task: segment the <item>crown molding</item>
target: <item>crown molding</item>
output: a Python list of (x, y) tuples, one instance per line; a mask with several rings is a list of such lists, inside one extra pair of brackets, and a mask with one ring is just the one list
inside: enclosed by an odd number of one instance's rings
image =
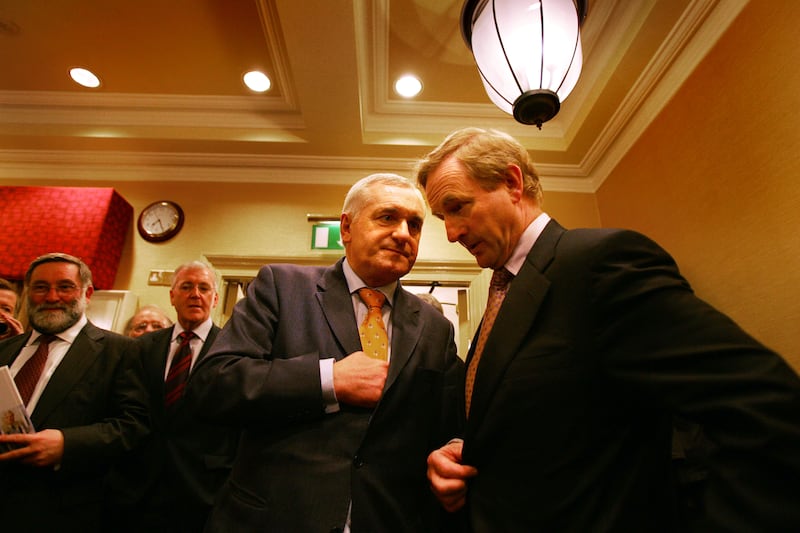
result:
[[(75, 151), (0, 150), (0, 179), (116, 181), (156, 181), (242, 183), (266, 183), (352, 185), (359, 178), (371, 173), (391, 172), (412, 178), (412, 169), (417, 160), (397, 158), (372, 158), (229, 154)], [(568, 165), (541, 165), (536, 168), (540, 173), (542, 186), (549, 191), (592, 193), (586, 179), (579, 176), (578, 169)]]
[(599, 189), (616, 166), (672, 98), (700, 62), (714, 46), (730, 25), (750, 0), (692, 0), (669, 36), (664, 42), (597, 139), (585, 155), (579, 166), (595, 191)]

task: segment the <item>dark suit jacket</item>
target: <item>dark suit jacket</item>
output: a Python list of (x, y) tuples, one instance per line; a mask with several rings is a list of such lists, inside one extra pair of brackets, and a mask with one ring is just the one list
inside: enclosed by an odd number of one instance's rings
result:
[(653, 242), (635, 232), (616, 230), (565, 230), (552, 220), (538, 239), (512, 284), (486, 344), (476, 378), (463, 451), (464, 462), (476, 466), (480, 474), (470, 483), (467, 512), (474, 531), (577, 532), (653, 532), (673, 530), (669, 474), (671, 437), (670, 414), (675, 413), (700, 424), (720, 450), (712, 459), (706, 504), (710, 520), (704, 531), (800, 531), (800, 384), (800, 380), (781, 358), (744, 333), (735, 323), (695, 296), (670, 256)]
[[(167, 411), (164, 402), (164, 377), (174, 326), (143, 335), (138, 339), (145, 375), (145, 383), (151, 406), (152, 433), (125, 470), (116, 472), (114, 484), (115, 498), (122, 512), (130, 513), (125, 522), (130, 531), (202, 531), (215, 497), (230, 471), (238, 442), (239, 429), (209, 423), (199, 417), (181, 399)], [(214, 325), (204, 343), (192, 370), (204, 359), (221, 329)]]
[[(89, 322), (78, 335), (49, 381), (31, 416), (35, 430), (60, 429), (64, 437), (64, 453), (59, 469), (29, 467), (19, 464), (0, 464), (0, 512), (5, 529), (22, 531), (100, 531), (109, 529), (100, 524), (104, 480), (111, 466), (133, 448), (148, 432), (147, 401), (143, 390), (140, 361), (135, 344), (132, 339), (98, 328)], [(0, 365), (11, 364), (29, 337), (30, 332), (0, 342)]]
[(427, 453), (443, 445), (458, 427), (463, 407), (463, 363), (457, 358), (452, 326), (440, 312), (398, 287), (392, 311), (392, 348), (389, 372), (382, 399), (374, 410), (342, 405), (339, 412), (325, 415), (320, 381), (319, 358), (342, 358), (361, 349), (356, 320), (340, 261), (330, 268), (277, 265), (264, 266), (248, 288), (247, 298), (239, 302), (211, 351), (191, 376), (187, 393), (212, 419), (245, 427), (234, 469), (209, 522), (209, 531), (325, 532), (344, 526), (352, 499), (352, 532), (436, 531), (441, 510), (431, 496), (426, 477)]

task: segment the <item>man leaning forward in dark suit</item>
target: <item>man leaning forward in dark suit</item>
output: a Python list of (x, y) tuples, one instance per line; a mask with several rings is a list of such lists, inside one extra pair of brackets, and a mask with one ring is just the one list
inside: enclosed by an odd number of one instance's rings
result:
[(670, 473), (673, 414), (700, 425), (717, 450), (709, 456), (702, 531), (800, 532), (800, 379), (781, 357), (760, 344), (725, 316), (695, 296), (672, 259), (661, 247), (637, 232), (613, 229), (565, 229), (542, 210), (540, 182), (526, 149), (503, 132), (470, 128), (455, 132), (417, 165), (417, 182), (424, 188), (432, 213), (444, 221), (448, 239), (467, 247), (481, 267), (514, 274), (479, 356), (476, 342), (467, 358), (467, 385), (475, 368), (471, 397), (467, 391), (467, 420), (463, 436), (431, 455), (429, 471), (433, 490), (448, 509), (465, 513), (471, 530), (479, 532), (638, 532), (685, 531), (673, 504)]
[[(457, 356), (452, 325), (443, 315), (402, 288), (398, 279), (408, 273), (415, 262), (425, 213), (424, 201), (419, 190), (405, 178), (391, 174), (376, 174), (358, 181), (347, 194), (340, 219), (345, 257), (329, 268), (276, 264), (264, 266), (248, 288), (246, 298), (238, 303), (208, 356), (201, 362), (191, 378), (186, 395), (217, 422), (237, 424), (244, 429), (233, 471), (212, 513), (206, 531), (223, 532), (273, 531), (278, 532), (437, 532), (443, 513), (428, 488), (425, 458), (459, 428), (463, 406), (463, 364)], [(371, 330), (389, 336), (388, 360), (369, 357), (359, 338), (359, 325), (369, 313), (357, 291), (365, 286), (387, 297)]]
[[(114, 487), (116, 497), (121, 505), (120, 512), (126, 513), (125, 530), (136, 532), (161, 533), (198, 533), (202, 531), (216, 495), (229, 474), (238, 441), (238, 428), (211, 424), (198, 417), (185, 403), (177, 370), (183, 364), (190, 373), (207, 354), (221, 329), (212, 322), (211, 313), (218, 303), (217, 276), (210, 266), (200, 261), (193, 261), (179, 266), (174, 272), (170, 295), (171, 303), (176, 311), (177, 321), (174, 326), (153, 331), (138, 338), (145, 374), (146, 386), (151, 405), (152, 433), (137, 455), (138, 461), (129, 464), (132, 468), (116, 473)], [(188, 341), (188, 360), (181, 364), (182, 336), (189, 332), (193, 334)]]
[(54, 335), (42, 367), (30, 379), (31, 393), (26, 407), (37, 433), (0, 436), (0, 444), (11, 443), (18, 448), (0, 455), (0, 511), (4, 531), (113, 531), (115, 524), (101, 524), (104, 482), (111, 465), (136, 446), (148, 431), (147, 405), (142, 383), (140, 359), (133, 340), (93, 326), (84, 315), (93, 290), (91, 272), (80, 259), (66, 254), (53, 253), (39, 257), (32, 262), (25, 276), (28, 320), (33, 331), (0, 342), (0, 365), (9, 365), (15, 379), (35, 353), (45, 335)]

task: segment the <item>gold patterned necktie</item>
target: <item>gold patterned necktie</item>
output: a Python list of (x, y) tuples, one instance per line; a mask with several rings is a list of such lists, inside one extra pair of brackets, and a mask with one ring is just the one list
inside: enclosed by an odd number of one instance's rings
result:
[(54, 335), (42, 334), (38, 340), (38, 346), (35, 352), (22, 366), (15, 376), (14, 380), (19, 392), (25, 406), (27, 406), (43, 371), (49, 354), (49, 344), (58, 338)]
[(510, 282), (515, 277), (507, 269), (502, 268), (494, 271), (490, 284), (489, 295), (478, 338), (474, 352), (467, 368), (465, 387), (466, 413), (469, 416), (472, 394), (477, 370), (484, 347), (495, 320), (509, 287)]
[(358, 289), (359, 298), (368, 306), (368, 312), (364, 320), (359, 328), (359, 332), (363, 351), (369, 356), (377, 359), (388, 360), (388, 336), (383, 322), (382, 313), (382, 307), (385, 300), (385, 296), (382, 292), (366, 288)]

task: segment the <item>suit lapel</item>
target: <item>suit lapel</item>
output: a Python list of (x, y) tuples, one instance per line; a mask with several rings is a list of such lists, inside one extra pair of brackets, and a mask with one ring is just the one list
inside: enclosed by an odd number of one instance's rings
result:
[(483, 419), (497, 388), (501, 383), (507, 369), (533, 324), (550, 285), (549, 281), (542, 273), (554, 258), (556, 244), (565, 230), (552, 219), (545, 228), (528, 255), (522, 268), (512, 283), (508, 293), (500, 309), (493, 328), (486, 342), (477, 373), (467, 427), (467, 437), (474, 432)]
[(11, 365), (25, 345), (33, 333), (29, 333), (20, 335), (13, 337), (6, 342), (3, 350), (0, 354), (0, 366), (6, 365), (10, 367)]
[(100, 342), (105, 334), (89, 322), (79, 333), (53, 374), (43, 392), (31, 416), (35, 426), (40, 427), (42, 423), (62, 401), (96, 359), (104, 347)]
[(416, 297), (413, 297), (398, 285), (391, 314), (392, 328), (392, 347), (390, 359), (390, 365), (386, 384), (383, 390), (388, 390), (408, 362), (418, 342), (421, 332), (420, 314), (421, 304)]
[(208, 335), (203, 343), (202, 347), (194, 364), (192, 368), (192, 372), (194, 370), (202, 359), (204, 359), (217, 336), (220, 330), (219, 326), (212, 325)]
[(147, 339), (147, 344), (142, 343), (142, 351), (141, 356), (146, 362), (144, 366), (148, 370), (148, 374), (152, 374), (148, 378), (149, 382), (148, 386), (151, 390), (152, 404), (151, 409), (155, 412), (164, 413), (164, 377), (166, 373), (166, 364), (169, 352), (174, 326), (149, 334), (151, 338)]
[[(318, 284), (318, 291), (316, 295), (324, 316), (338, 344), (341, 348), (342, 353), (337, 360), (352, 352), (362, 350), (351, 297), (349, 293), (342, 268), (342, 259), (334, 266), (325, 270)], [(341, 312), (349, 308), (350, 312)]]

